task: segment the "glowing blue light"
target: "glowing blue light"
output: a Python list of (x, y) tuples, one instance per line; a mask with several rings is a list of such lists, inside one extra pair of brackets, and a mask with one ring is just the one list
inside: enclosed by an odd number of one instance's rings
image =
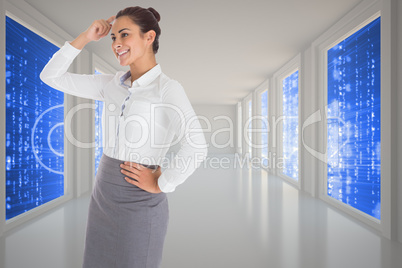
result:
[(261, 115), (263, 116), (264, 120), (262, 123), (262, 127), (261, 138), (263, 147), (261, 152), (264, 166), (267, 166), (268, 162), (268, 99), (267, 101), (268, 96), (268, 92), (266, 89), (261, 95)]
[(10, 219), (34, 208), (64, 195), (64, 129), (63, 125), (64, 117), (64, 93), (55, 90), (42, 83), (39, 77), (40, 72), (51, 57), (59, 48), (29, 30), (6, 16), (6, 74), (7, 78), (6, 89), (6, 220)]
[[(95, 101), (95, 142), (96, 146), (95, 151), (95, 175), (96, 175), (100, 161), (101, 157), (103, 153), (102, 136), (102, 116), (103, 106), (104, 102), (100, 101)], [(99, 71), (95, 70), (95, 74), (101, 74)]]
[(287, 176), (295, 180), (298, 180), (298, 111), (298, 94), (299, 74), (298, 70), (288, 76), (282, 81), (283, 95), (283, 148), (283, 168), (282, 173)]
[(381, 57), (380, 50), (380, 18), (378, 18), (332, 48), (328, 50), (328, 74), (333, 74), (328, 76), (328, 95), (327, 148), (328, 158), (327, 195), (374, 217), (380, 220), (380, 205), (381, 201), (380, 190), (381, 139), (380, 134), (381, 126), (380, 122), (381, 112), (380, 61)]

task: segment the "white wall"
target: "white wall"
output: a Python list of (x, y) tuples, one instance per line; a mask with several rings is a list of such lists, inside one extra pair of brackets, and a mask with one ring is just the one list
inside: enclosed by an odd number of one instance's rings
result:
[[(402, 0), (368, 0), (362, 2), (316, 39), (312, 41), (311, 47), (301, 52), (301, 70), (300, 74), (301, 86), (299, 102), (301, 106), (300, 117), (300, 134), (304, 134), (300, 149), (300, 161), (301, 189), (318, 198), (322, 199), (367, 224), (386, 237), (402, 242), (402, 119), (402, 108), (398, 106), (402, 103), (402, 54), (401, 50), (402, 44), (402, 20), (400, 16), (402, 12)], [(381, 210), (381, 223), (368, 218), (349, 207), (340, 205), (335, 202), (326, 195), (325, 169), (327, 165), (320, 158), (325, 157), (326, 146), (325, 141), (325, 91), (324, 72), (325, 66), (322, 52), (329, 43), (351, 31), (370, 16), (374, 16), (381, 9), (382, 37), (382, 76), (381, 82), (382, 90), (382, 114), (381, 173), (381, 193), (382, 197)], [(275, 91), (270, 93), (269, 99), (275, 99), (276, 103), (269, 104), (273, 107), (278, 102), (275, 98), (276, 90), (275, 85), (276, 77), (276, 72), (271, 79), (271, 88)], [(249, 96), (242, 100), (244, 105)], [(303, 125), (308, 126), (303, 131)]]
[(395, 112), (397, 115), (397, 138), (397, 159), (396, 161), (398, 169), (396, 180), (397, 180), (397, 227), (398, 241), (402, 243), (402, 109), (401, 105), (402, 101), (402, 39), (402, 20), (401, 16), (402, 12), (402, 1), (394, 0), (395, 6), (395, 10), (394, 14), (396, 18), (395, 24), (396, 26), (393, 30), (397, 39), (396, 42), (395, 50), (396, 55), (395, 56), (397, 60), (396, 65), (396, 70), (395, 74), (397, 78), (397, 104), (395, 108)]
[[(74, 145), (74, 155), (75, 159), (74, 164), (75, 165), (74, 169), (75, 187), (74, 192), (77, 197), (87, 192), (92, 189), (92, 183), (94, 175), (93, 166), (94, 148), (83, 148)], [(92, 143), (94, 140), (94, 131), (92, 123), (94, 119), (92, 110), (87, 108), (83, 109), (79, 109), (73, 118), (72, 128), (75, 138), (79, 141), (88, 144)], [(75, 62), (75, 72), (82, 74), (91, 74), (93, 69), (91, 57), (91, 53), (84, 49), (77, 58)], [(70, 108), (75, 107), (82, 104), (81, 108), (92, 104), (92, 100), (70, 96)]]
[[(208, 155), (221, 154), (234, 154), (236, 151), (235, 145), (236, 137), (236, 105), (193, 105), (194, 110), (198, 117), (202, 128), (203, 128), (207, 144), (209, 144), (208, 151)], [(175, 144), (168, 152), (176, 152), (179, 148), (180, 144)]]
[[(305, 113), (301, 122), (305, 122), (312, 112), (321, 109), (321, 116), (325, 116), (325, 86), (323, 68), (324, 64), (321, 52), (334, 39), (351, 30), (381, 9), (382, 36), (385, 38), (381, 41), (382, 64), (381, 95), (382, 108), (381, 115), (382, 123), (381, 140), (381, 193), (382, 197), (381, 208), (381, 223), (370, 220), (349, 208), (337, 204), (327, 196), (325, 188), (325, 177), (326, 163), (319, 160), (319, 153), (325, 153), (326, 148), (325, 139), (325, 120), (313, 125), (311, 130), (306, 129), (305, 136), (305, 142), (319, 152), (316, 158), (311, 158), (306, 150), (306, 143), (302, 149), (306, 158), (303, 159), (303, 189), (331, 204), (343, 211), (352, 215), (377, 230), (383, 235), (388, 238), (401, 241), (402, 227), (401, 202), (402, 187), (398, 181), (401, 174), (400, 170), (401, 154), (397, 152), (396, 145), (401, 143), (400, 126), (401, 122), (397, 99), (397, 73), (401, 71), (397, 68), (396, 57), (400, 47), (396, 43), (396, 36), (401, 34), (397, 29), (396, 16), (397, 12), (396, 7), (398, 0), (376, 0), (371, 1), (363, 1), (355, 8), (312, 43), (311, 49), (304, 51), (303, 63), (305, 68), (303, 104)], [(401, 85), (399, 81), (399, 89)]]
[[(65, 139), (65, 175), (69, 189), (66, 195), (79, 196), (89, 191), (93, 175), (91, 162), (92, 158), (90, 149), (83, 149), (76, 146), (74, 142), (69, 139)], [(71, 41), (75, 38), (71, 36), (64, 30), (60, 28), (24, 1), (5, 1), (5, 7), (8, 12), (23, 22), (31, 30), (39, 34), (52, 42), (56, 45), (61, 46), (67, 41)], [(65, 133), (68, 128), (76, 140), (83, 142), (87, 142), (91, 141), (93, 133), (92, 129), (85, 128), (85, 126), (91, 126), (91, 120), (89, 111), (84, 110), (76, 113), (70, 122), (65, 120)], [(92, 67), (90, 53), (84, 49), (76, 59), (69, 71), (77, 73), (91, 73)], [(69, 111), (79, 104), (91, 102), (88, 100), (65, 94), (65, 117)]]
[(301, 115), (300, 121), (301, 121), (300, 133), (301, 137), (301, 150), (300, 154), (301, 158), (300, 160), (302, 165), (300, 172), (301, 184), (301, 189), (307, 192), (313, 196), (317, 196), (316, 189), (316, 184), (318, 183), (316, 158), (306, 149), (308, 148), (317, 151), (317, 135), (319, 124), (308, 125), (307, 119), (315, 113), (318, 109), (318, 104), (316, 100), (313, 96), (315, 95), (313, 84), (312, 59), (312, 49), (308, 48), (301, 54), (301, 66), (302, 70), (301, 75), (301, 87), (302, 89), (300, 93)]
[[(393, 57), (395, 61), (393, 68), (393, 73), (396, 85), (394, 89), (395, 99), (391, 111), (396, 117), (395, 124), (392, 129), (396, 141), (394, 145), (395, 157), (392, 161), (396, 167), (396, 172), (392, 179), (395, 186), (393, 194), (397, 197), (393, 206), (396, 234), (393, 238), (402, 243), (402, 119), (402, 107), (399, 107), (402, 102), (402, 47), (402, 9), (402, 0), (390, 0), (393, 6), (392, 35), (395, 39), (393, 46)], [(211, 125), (210, 131), (205, 132), (206, 140), (210, 145), (208, 154), (234, 154), (236, 137), (236, 106), (200, 105), (194, 105), (195, 112), (201, 117), (205, 117)], [(68, 144), (73, 151), (70, 158), (75, 160), (70, 167), (73, 172), (69, 175), (75, 178), (73, 182), (75, 195), (80, 195), (90, 189), (90, 181), (93, 175), (91, 158), (92, 150), (75, 148), (72, 144)], [(311, 68), (313, 52), (310, 48), (302, 52), (302, 59), (303, 77), (301, 99), (303, 107), (301, 122), (305, 121), (310, 115), (318, 109), (318, 105), (314, 98), (309, 98), (314, 92), (315, 74), (305, 71)], [(301, 153), (303, 159), (302, 176), (303, 180), (302, 189), (316, 196), (319, 177), (317, 170), (317, 163), (311, 155), (303, 149)], [(2, 37), (0, 44), (0, 54), (4, 56), (0, 58), (0, 81), (4, 81), (0, 85), (0, 129), (5, 129), (5, 82), (5, 41)], [(88, 131), (80, 126), (90, 126), (91, 119), (89, 113), (82, 111), (80, 115), (75, 117), (73, 125), (73, 132), (79, 141), (90, 141), (93, 136), (92, 129)], [(39, 15), (31, 8), (24, 13), (30, 14), (41, 25), (46, 25), (47, 29), (42, 26), (43, 32), (61, 42), (67, 39), (65, 35), (61, 34), (58, 27)], [(76, 63), (75, 70), (80, 73), (89, 73), (93, 71), (90, 62), (90, 53), (84, 51)], [(318, 124), (305, 130), (306, 144), (313, 148), (318, 150), (317, 130)], [(5, 132), (0, 130), (0, 170), (5, 170)], [(75, 98), (70, 96), (68, 100), (70, 107), (82, 103), (88, 103), (88, 100)], [(232, 137), (229, 131), (223, 131), (231, 126), (227, 120), (213, 120), (218, 116), (225, 116), (233, 122)], [(0, 25), (0, 35), (5, 37), (5, 20), (2, 19)], [(4, 19), (5, 13), (4, 6), (5, 0), (0, 0), (0, 14)], [(216, 141), (218, 145), (226, 143), (233, 139), (232, 144), (223, 148), (214, 145), (212, 141)], [(0, 215), (4, 215), (4, 197), (0, 201)], [(5, 175), (3, 171), (0, 176), (0, 184), (5, 185)], [(5, 188), (0, 186), (0, 196), (5, 196)], [(204, 129), (208, 127), (207, 122), (202, 120), (201, 124)], [(0, 236), (2, 232), (3, 221), (0, 221)]]
[[(79, 196), (91, 190), (91, 184), (93, 176), (92, 159), (93, 149), (83, 149), (76, 146), (66, 138), (64, 147), (65, 153), (65, 184), (67, 188), (64, 196), (53, 201), (45, 204), (7, 222), (3, 219), (0, 220), (0, 236), (5, 232), (12, 229), (18, 225), (23, 223), (40, 215), (46, 211), (70, 199), (74, 196)], [(1, 36), (5, 36), (5, 20), (6, 10), (11, 15), (24, 23), (31, 30), (38, 33), (48, 39), (55, 44), (61, 46), (66, 40), (70, 41), (74, 38), (70, 36), (64, 31), (29, 5), (24, 1), (12, 1), (0, 0), (0, 14), (2, 17), (0, 31)], [(0, 184), (5, 186), (5, 76), (5, 38), (1, 38), (0, 50), (2, 57), (0, 57), (0, 90), (0, 130), (0, 170), (2, 170), (0, 177)], [(65, 130), (68, 128), (76, 139), (85, 142), (90, 142), (94, 134), (92, 129), (85, 128), (85, 126), (91, 126), (92, 118), (89, 109), (78, 112), (72, 119), (71, 122), (65, 122)], [(70, 70), (79, 73), (87, 73), (92, 71), (92, 63), (89, 52), (84, 50), (78, 57)], [(81, 103), (86, 103), (90, 101), (65, 94), (65, 117), (72, 108)], [(0, 215), (5, 215), (5, 198), (0, 198)], [(0, 187), (0, 196), (5, 197), (5, 187)]]

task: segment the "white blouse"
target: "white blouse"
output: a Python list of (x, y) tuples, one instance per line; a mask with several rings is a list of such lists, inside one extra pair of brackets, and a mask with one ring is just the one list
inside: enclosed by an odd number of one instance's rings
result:
[[(120, 71), (115, 74), (82, 75), (67, 72), (68, 68), (81, 50), (75, 48), (67, 41), (61, 49), (56, 52), (41, 72), (40, 77), (43, 82), (56, 89), (75, 96), (103, 101), (104, 105), (102, 117), (103, 143), (103, 153), (110, 157), (125, 161), (130, 161), (150, 165), (166, 166), (158, 180), (158, 184), (162, 192), (173, 192), (178, 185), (182, 183), (197, 169), (207, 156), (207, 145), (199, 121), (183, 88), (178, 82), (168, 77), (162, 72), (159, 64), (154, 67), (131, 84), (130, 71), (126, 72)], [(173, 159), (167, 159), (166, 154), (170, 146), (180, 141), (181, 147)]]

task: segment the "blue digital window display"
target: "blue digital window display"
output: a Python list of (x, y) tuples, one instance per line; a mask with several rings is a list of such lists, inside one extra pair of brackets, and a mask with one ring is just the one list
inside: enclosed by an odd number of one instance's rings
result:
[(327, 172), (327, 195), (380, 220), (380, 206), (381, 202), (380, 189), (381, 171), (380, 167), (381, 161), (381, 144), (380, 129), (381, 107), (380, 62), (381, 58), (380, 49), (380, 19), (379, 17), (355, 33), (329, 49), (327, 53), (328, 69), (327, 150), (328, 155)]
[(268, 92), (266, 89), (261, 95), (261, 114), (264, 119), (262, 122), (262, 130), (261, 135), (262, 147), (261, 154), (263, 162), (262, 162), (264, 166), (267, 166), (268, 162), (268, 99), (267, 101), (268, 96)]
[(39, 75), (45, 65), (51, 57), (59, 48), (10, 18), (6, 16), (6, 220), (7, 220), (64, 195), (64, 93), (58, 91), (47, 86), (40, 80)]
[(283, 98), (283, 126), (282, 130), (283, 140), (282, 144), (283, 154), (283, 168), (282, 173), (286, 176), (298, 181), (298, 172), (299, 168), (298, 161), (298, 104), (299, 78), (299, 71), (297, 70), (282, 80)]
[[(104, 102), (100, 101), (95, 101), (95, 142), (96, 146), (95, 151), (95, 175), (96, 175), (100, 161), (101, 157), (103, 153), (102, 136), (102, 116), (103, 106)], [(102, 73), (96, 70), (95, 69), (95, 74), (100, 74)]]

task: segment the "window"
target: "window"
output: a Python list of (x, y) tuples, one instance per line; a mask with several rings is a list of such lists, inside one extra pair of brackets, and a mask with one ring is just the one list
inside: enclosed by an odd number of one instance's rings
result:
[(268, 164), (268, 90), (264, 90), (260, 95), (261, 104), (261, 115), (263, 119), (261, 130), (262, 130), (261, 135), (261, 143), (262, 147), (261, 151), (262, 163), (265, 168)]
[(40, 80), (39, 75), (46, 63), (59, 48), (23, 26), (9, 17), (6, 17), (6, 221), (64, 195), (64, 93), (50, 88)]
[(249, 143), (248, 148), (249, 149), (248, 152), (250, 157), (252, 157), (252, 146), (253, 142), (252, 135), (253, 134), (252, 129), (253, 128), (252, 123), (252, 101), (249, 101), (248, 104), (248, 123), (249, 121), (248, 128), (248, 139)]
[(380, 64), (381, 60), (380, 47), (380, 16), (345, 39), (330, 48), (327, 52), (327, 102), (328, 106), (327, 113), (327, 195), (355, 208), (379, 220), (381, 216), (380, 210), (381, 204), (380, 188), (381, 176), (381, 144), (380, 129), (381, 107)]
[[(100, 161), (101, 157), (103, 153), (102, 134), (102, 116), (103, 106), (104, 102), (100, 101), (95, 101), (95, 147), (96, 145), (95, 152), (95, 175), (96, 175)], [(100, 74), (102, 73), (97, 70), (95, 70), (95, 74)]]
[[(101, 157), (103, 153), (103, 147), (102, 116), (104, 113), (103, 108), (104, 110), (104, 102), (95, 100), (94, 103), (95, 104), (94, 111), (94, 123), (93, 125), (95, 142), (94, 155), (94, 163), (93, 161), (94, 169), (94, 179), (95, 179), (99, 165)], [(93, 72), (95, 75), (100, 74), (115, 74), (118, 72), (106, 62), (95, 54), (92, 54), (92, 60)]]
[(297, 70), (282, 80), (282, 116), (283, 121), (282, 128), (282, 147), (283, 165), (282, 174), (292, 179), (297, 181), (299, 172), (298, 151), (298, 141), (299, 137), (298, 128), (298, 111), (299, 107), (298, 102), (299, 80), (299, 71)]
[(242, 141), (242, 107), (241, 102), (238, 102), (237, 107), (237, 134), (238, 138), (237, 139), (238, 149), (238, 153), (241, 154), (242, 154), (242, 146), (243, 148)]

